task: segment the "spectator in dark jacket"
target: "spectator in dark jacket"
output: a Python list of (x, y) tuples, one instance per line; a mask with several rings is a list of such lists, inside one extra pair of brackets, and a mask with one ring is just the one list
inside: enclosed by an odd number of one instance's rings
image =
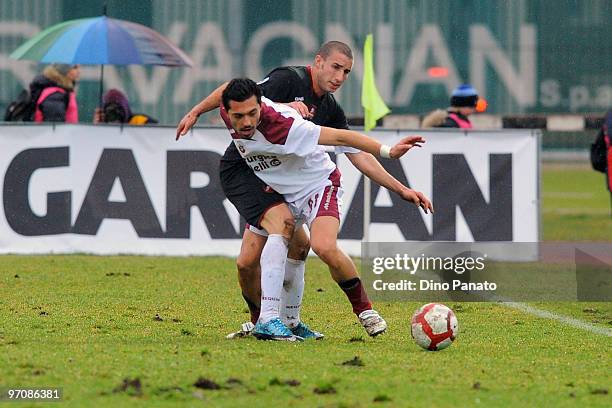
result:
[(30, 92), (32, 100), (36, 101), (36, 108), (34, 116), (34, 122), (57, 122), (78, 123), (78, 109), (76, 99), (75, 87), (80, 75), (80, 68), (78, 65), (58, 64), (53, 64), (48, 66), (43, 70), (42, 74), (35, 77), (30, 86)]
[(144, 114), (133, 113), (130, 106), (127, 98), (124, 93), (116, 89), (112, 89), (104, 94), (102, 102), (103, 104), (102, 109), (97, 108), (94, 117), (94, 123), (120, 123), (134, 125), (141, 125), (159, 123), (153, 118)]
[(611, 195), (611, 205), (610, 214), (612, 217), (612, 110), (609, 110), (604, 118), (604, 122), (598, 133), (595, 142), (591, 147), (591, 162), (594, 169), (603, 173), (606, 175), (606, 186)]

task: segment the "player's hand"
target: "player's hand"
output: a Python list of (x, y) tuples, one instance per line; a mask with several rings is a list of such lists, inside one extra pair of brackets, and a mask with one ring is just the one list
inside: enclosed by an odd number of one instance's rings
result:
[(176, 135), (176, 140), (178, 141), (180, 137), (184, 135), (194, 126), (197, 121), (199, 116), (193, 112), (189, 111), (181, 120), (177, 126)]
[(302, 102), (298, 101), (294, 101), (296, 102), (287, 103), (287, 105), (291, 107), (297, 111), (302, 117), (306, 119), (310, 119), (314, 116), (307, 106), (307, 105)]
[(407, 188), (400, 192), (400, 196), (405, 200), (413, 203), (417, 206), (423, 209), (426, 214), (429, 212), (434, 213), (434, 210), (431, 202), (425, 195), (420, 192)]
[(390, 153), (390, 157), (393, 159), (397, 159), (403, 156), (409, 150), (414, 147), (421, 147), (423, 142), (425, 144), (425, 139), (421, 136), (408, 136), (401, 140), (391, 148)]

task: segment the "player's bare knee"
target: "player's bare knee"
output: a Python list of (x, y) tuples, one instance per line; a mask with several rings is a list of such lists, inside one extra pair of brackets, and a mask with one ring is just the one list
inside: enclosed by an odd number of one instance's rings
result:
[(286, 205), (280, 205), (272, 208), (265, 213), (261, 221), (261, 226), (270, 234), (278, 234), (284, 236), (288, 241), (294, 233), (295, 223), (294, 217)]
[(308, 242), (304, 243), (302, 243), (290, 245), (288, 255), (289, 258), (297, 260), (306, 260), (307, 257), (310, 250), (310, 246)]
[(246, 257), (239, 257), (236, 262), (237, 269), (241, 279), (245, 279), (249, 278), (257, 272), (258, 264), (258, 260), (254, 260)]
[(328, 242), (321, 242), (319, 243), (312, 243), (312, 248), (315, 253), (329, 266), (333, 266), (339, 258), (338, 254), (338, 250), (336, 246)]
[(295, 230), (292, 240), (289, 244), (288, 253), (288, 258), (296, 260), (306, 260), (307, 257), (310, 250), (310, 243), (308, 235), (304, 231), (303, 227), (300, 227)]
[(297, 248), (298, 254), (297, 252), (298, 257), (295, 259), (302, 260), (306, 260), (307, 257), (310, 250), (310, 245), (308, 241), (301, 245)]
[(283, 220), (283, 225), (281, 234), (285, 239), (289, 240), (292, 238), (295, 228), (295, 221), (293, 217), (288, 217)]

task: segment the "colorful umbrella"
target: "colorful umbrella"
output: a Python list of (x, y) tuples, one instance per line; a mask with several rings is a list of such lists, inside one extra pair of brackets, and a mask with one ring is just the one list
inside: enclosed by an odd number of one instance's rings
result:
[(15, 59), (32, 60), (44, 63), (56, 63), (94, 65), (101, 65), (101, 72), (99, 97), (101, 106), (103, 87), (104, 65), (152, 65), (175, 66), (193, 66), (192, 60), (181, 50), (172, 44), (160, 34), (145, 26), (131, 22), (110, 18), (105, 15), (100, 17), (71, 20), (57, 24), (46, 29), (23, 44), (9, 56)]
[(99, 64), (122, 65), (154, 65), (177, 66), (192, 66), (192, 61), (186, 54), (154, 30), (142, 25), (122, 20), (102, 16), (100, 17), (71, 20), (57, 24), (45, 30), (29, 40), (18, 48), (11, 54), (11, 58), (18, 59), (33, 60), (45, 63), (57, 63), (95, 65)]

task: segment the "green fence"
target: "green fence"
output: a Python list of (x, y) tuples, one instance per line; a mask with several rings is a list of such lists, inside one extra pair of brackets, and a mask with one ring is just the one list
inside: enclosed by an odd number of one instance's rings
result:
[[(382, 95), (395, 113), (421, 114), (447, 104), (450, 90), (461, 82), (472, 82), (488, 100), (490, 113), (604, 112), (612, 105), (612, 2), (607, 0), (560, 1), (546, 0), (442, 0), (420, 1), (392, 0), (175, 0), (126, 1), (108, 0), (108, 15), (148, 25), (164, 34), (191, 55), (196, 65), (191, 69), (147, 68), (135, 67), (105, 70), (106, 87), (118, 87), (126, 91), (136, 111), (143, 111), (157, 117), (163, 123), (175, 123), (185, 111), (221, 82), (235, 76), (246, 75), (258, 79), (276, 65), (309, 63), (321, 42), (336, 38), (351, 44), (356, 56), (354, 72), (338, 96), (349, 115), (360, 115), (361, 48), (367, 33), (374, 33), (377, 82)], [(7, 57), (19, 44), (39, 30), (62, 20), (101, 14), (101, 0), (0, 0), (0, 108), (6, 106), (29, 81), (39, 67), (32, 63), (11, 61)], [(96, 102), (98, 68), (84, 69), (79, 96), (83, 120), (90, 117)], [(431, 67), (442, 67), (442, 75), (432, 75)]]

